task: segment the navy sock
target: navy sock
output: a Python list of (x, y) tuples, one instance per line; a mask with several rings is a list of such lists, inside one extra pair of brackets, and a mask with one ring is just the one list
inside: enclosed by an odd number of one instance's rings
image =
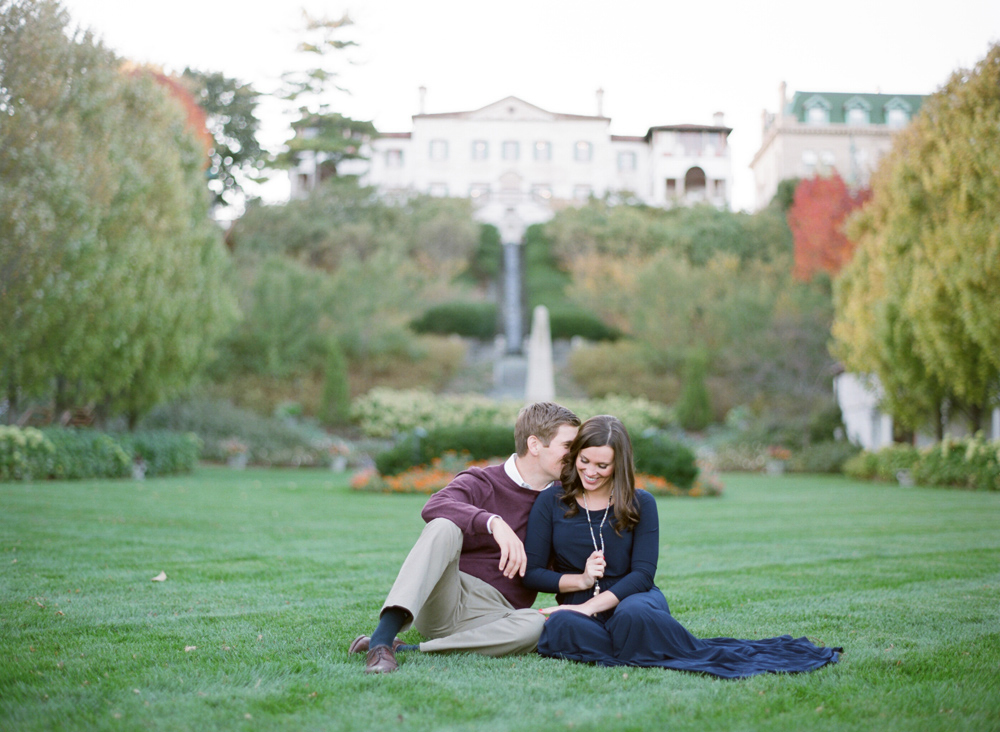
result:
[(402, 608), (396, 607), (385, 608), (381, 615), (379, 622), (370, 639), (370, 648), (382, 645), (391, 647), (394, 639), (404, 624), (410, 616), (409, 612)]
[(419, 651), (419, 644), (403, 644), (398, 647), (396, 652)]

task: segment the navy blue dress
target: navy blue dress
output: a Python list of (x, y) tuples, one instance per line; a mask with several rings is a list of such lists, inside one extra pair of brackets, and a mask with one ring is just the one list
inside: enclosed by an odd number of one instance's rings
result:
[[(538, 646), (540, 655), (608, 666), (652, 666), (705, 673), (726, 678), (740, 678), (764, 673), (810, 671), (838, 661), (839, 648), (818, 647), (805, 638), (794, 639), (788, 635), (762, 640), (744, 640), (728, 638), (697, 639), (672, 617), (663, 594), (653, 585), (658, 556), (658, 518), (656, 502), (650, 493), (638, 489), (636, 494), (641, 516), (633, 530), (618, 536), (612, 526), (613, 508), (603, 529), (606, 563), (605, 576), (599, 580), (601, 590), (612, 590), (621, 602), (613, 609), (591, 617), (570, 611), (555, 612), (546, 620)], [(525, 546), (529, 563), (523, 584), (536, 591), (555, 593), (558, 604), (581, 604), (594, 595), (592, 590), (560, 594), (557, 587), (562, 573), (581, 574), (594, 548), (583, 507), (571, 519), (564, 516), (567, 506), (561, 500), (561, 487), (554, 486), (542, 492), (535, 503), (529, 519)], [(604, 510), (589, 512), (596, 536)]]

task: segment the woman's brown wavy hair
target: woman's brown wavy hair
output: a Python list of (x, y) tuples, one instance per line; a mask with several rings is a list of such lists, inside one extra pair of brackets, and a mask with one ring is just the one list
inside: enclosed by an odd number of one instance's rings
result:
[(639, 520), (639, 511), (636, 499), (632, 445), (627, 431), (621, 421), (611, 415), (599, 415), (586, 420), (582, 425), (564, 460), (561, 476), (563, 492), (562, 500), (567, 506), (566, 517), (574, 516), (580, 510), (576, 498), (583, 495), (584, 489), (576, 465), (577, 457), (585, 448), (609, 446), (614, 450), (614, 458), (612, 480), (612, 492), (615, 533), (632, 530)]

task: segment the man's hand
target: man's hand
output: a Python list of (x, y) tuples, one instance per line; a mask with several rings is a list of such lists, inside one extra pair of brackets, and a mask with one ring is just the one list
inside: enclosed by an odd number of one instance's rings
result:
[(503, 519), (498, 516), (492, 522), (492, 534), (499, 547), (501, 552), (499, 568), (505, 577), (512, 578), (516, 575), (523, 577), (526, 570), (527, 559), (523, 544), (514, 531)]

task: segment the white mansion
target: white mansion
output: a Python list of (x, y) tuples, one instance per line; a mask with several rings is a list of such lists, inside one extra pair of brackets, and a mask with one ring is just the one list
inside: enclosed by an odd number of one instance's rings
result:
[[(642, 137), (609, 134), (610, 119), (602, 114), (602, 91), (597, 92), (597, 115), (591, 116), (550, 112), (512, 96), (473, 111), (427, 114), (422, 109), (425, 90), (421, 89), (421, 112), (413, 116), (412, 131), (383, 133), (369, 143), (370, 160), (340, 172), (361, 174), (361, 182), (376, 186), (386, 195), (405, 195), (416, 192), (440, 196), (468, 197), (474, 201), (479, 220), (497, 225), (506, 239), (517, 238), (525, 226), (547, 220), (561, 207), (607, 195), (635, 198), (647, 204), (664, 207), (701, 202), (728, 209), (733, 185), (728, 137), (731, 131), (717, 113), (711, 125), (678, 124), (650, 127)], [(291, 171), (291, 196), (299, 195), (316, 184), (316, 160), (306, 160)]]
[(894, 132), (904, 127), (919, 110), (924, 99), (923, 95), (867, 93), (797, 92), (788, 100), (786, 83), (782, 82), (779, 88), (778, 111), (762, 113), (762, 143), (750, 164), (755, 180), (755, 209), (768, 205), (782, 180), (795, 177), (804, 178), (836, 172), (851, 186), (865, 186), (880, 157), (890, 149)]

